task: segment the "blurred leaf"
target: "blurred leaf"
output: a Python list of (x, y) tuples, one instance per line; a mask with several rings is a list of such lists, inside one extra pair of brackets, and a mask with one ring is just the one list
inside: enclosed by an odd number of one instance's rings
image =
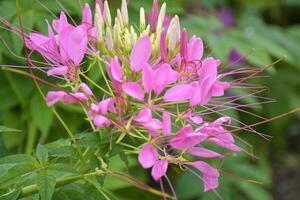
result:
[(37, 184), (39, 189), (39, 193), (41, 198), (41, 200), (51, 200), (55, 189), (56, 180), (53, 176), (45, 174), (39, 174), (37, 177)]
[(15, 190), (7, 194), (0, 196), (0, 199), (3, 200), (17, 200), (21, 192), (21, 190), (19, 189), (17, 190)]
[(241, 183), (236, 185), (240, 188), (241, 188), (244, 193), (252, 200), (258, 200), (256, 199), (263, 200), (272, 200), (272, 198), (270, 194), (260, 186), (252, 183), (248, 183), (242, 182)]
[(48, 133), (53, 120), (53, 114), (50, 108), (47, 106), (45, 102), (38, 93), (35, 93), (30, 102), (30, 107), (33, 123), (40, 129), (43, 136), (44, 137), (46, 137)]
[(0, 133), (3, 132), (21, 132), (21, 130), (17, 130), (17, 129), (10, 128), (3, 126), (0, 125)]
[(43, 145), (39, 144), (38, 143), (36, 154), (37, 158), (41, 164), (41, 165), (45, 165), (48, 161), (48, 151)]

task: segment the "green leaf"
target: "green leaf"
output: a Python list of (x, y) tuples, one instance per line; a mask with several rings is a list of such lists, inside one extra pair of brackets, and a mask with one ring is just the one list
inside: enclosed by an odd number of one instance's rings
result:
[(19, 189), (17, 190), (15, 190), (7, 194), (1, 195), (0, 198), (2, 200), (17, 200), (21, 192), (21, 190)]
[(41, 200), (51, 200), (55, 189), (56, 181), (55, 177), (50, 175), (44, 174), (39, 174), (37, 177), (37, 183), (39, 190), (39, 194), (41, 198)]
[(0, 158), (0, 165), (12, 164), (16, 165), (14, 164), (27, 163), (34, 163), (35, 161), (35, 160), (32, 156), (24, 154), (14, 154), (16, 155), (12, 155)]
[(0, 125), (0, 133), (3, 132), (21, 132), (21, 130), (17, 130), (17, 129), (10, 128)]
[(53, 114), (51, 110), (46, 104), (45, 102), (38, 93), (35, 93), (35, 94), (31, 100), (30, 103), (30, 109), (32, 117), (33, 122), (36, 126), (41, 132), (44, 138), (45, 137), (46, 137), (49, 131), (51, 124), (53, 120)]
[(45, 164), (48, 162), (48, 151), (43, 145), (39, 144), (38, 143), (36, 154), (38, 161), (39, 159), (40, 164), (44, 165)]
[(31, 163), (27, 163), (23, 164), (20, 164), (13, 167), (8, 170), (4, 175), (0, 176), (0, 188), (5, 188), (10, 185), (19, 183), (23, 182), (26, 177), (30, 176), (37, 166), (35, 164)]
[(236, 185), (250, 198), (248, 199), (254, 200), (258, 200), (256, 199), (263, 200), (272, 200), (272, 198), (270, 194), (259, 185), (258, 185), (251, 183), (242, 182), (239, 184)]
[(83, 133), (79, 135), (77, 135), (78, 140), (77, 145), (83, 147), (85, 147), (96, 148), (100, 146), (100, 138), (98, 133), (94, 132), (95, 133)]

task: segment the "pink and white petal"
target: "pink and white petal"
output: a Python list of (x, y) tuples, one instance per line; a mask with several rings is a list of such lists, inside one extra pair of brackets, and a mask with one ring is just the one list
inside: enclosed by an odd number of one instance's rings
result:
[(148, 144), (146, 144), (140, 151), (139, 153), (138, 160), (140, 164), (141, 164), (143, 168), (148, 169), (146, 168), (151, 168), (155, 163), (158, 159), (158, 155), (157, 151), (152, 145)]
[(146, 123), (150, 121), (151, 119), (152, 121), (152, 113), (150, 109), (148, 108), (146, 108), (144, 109), (140, 111), (139, 111), (138, 115), (134, 118), (134, 121), (141, 123)]
[(194, 147), (190, 148), (187, 152), (191, 155), (200, 157), (205, 158), (222, 158), (225, 156), (223, 155), (208, 149), (201, 147)]
[(142, 79), (145, 91), (148, 93), (150, 93), (153, 89), (154, 86), (153, 86), (155, 79), (154, 81), (155, 76), (154, 72), (150, 65), (147, 64), (143, 66), (142, 75)]
[(133, 48), (131, 52), (130, 61), (130, 66), (132, 70), (133, 71), (135, 72), (140, 70), (149, 59), (151, 55), (152, 52), (151, 45), (150, 37), (149, 36), (145, 36), (143, 37), (137, 41)]
[(164, 96), (164, 101), (167, 102), (179, 102), (184, 101), (190, 99), (193, 93), (193, 87), (189, 84), (184, 84), (182, 85), (178, 85), (174, 86), (168, 90)]
[(98, 115), (94, 117), (93, 121), (97, 129), (99, 129), (103, 127), (109, 127), (111, 125), (111, 121), (104, 116), (100, 115)]
[(163, 119), (162, 122), (163, 120), (162, 133), (165, 135), (170, 135), (171, 133), (171, 127), (172, 129), (171, 125), (172, 121), (171, 123), (171, 117), (169, 113), (165, 112), (164, 111), (162, 118)]
[(162, 176), (166, 175), (166, 174), (168, 167), (168, 161), (166, 160), (159, 160), (155, 162), (154, 166), (153, 166), (151, 171), (151, 175), (155, 181), (158, 181)]
[(110, 64), (111, 74), (112, 78), (116, 81), (119, 82), (123, 82), (123, 70), (119, 62), (117, 57), (116, 57), (114, 58), (113, 58)]
[(49, 70), (48, 69), (47, 75), (50, 76), (59, 75), (63, 75), (63, 76), (67, 75), (68, 71), (68, 67), (64, 66), (60, 67), (56, 67)]
[(144, 99), (144, 92), (140, 85), (134, 82), (125, 82), (127, 83), (123, 83), (122, 86), (123, 91), (128, 95), (139, 100), (143, 101)]
[(68, 38), (67, 51), (69, 58), (73, 61), (76, 66), (78, 66), (83, 59), (85, 54), (87, 50), (88, 41), (87, 34), (83, 25), (81, 25), (77, 27), (72, 31), (71, 32)]
[(115, 101), (111, 98), (106, 98), (108, 99), (103, 100), (97, 105), (100, 113), (104, 115), (108, 112), (109, 106), (112, 100), (113, 102)]
[(52, 92), (48, 92), (46, 96), (47, 105), (50, 106), (54, 105), (54, 104), (63, 99), (66, 94), (67, 96), (67, 93), (63, 91), (50, 91)]

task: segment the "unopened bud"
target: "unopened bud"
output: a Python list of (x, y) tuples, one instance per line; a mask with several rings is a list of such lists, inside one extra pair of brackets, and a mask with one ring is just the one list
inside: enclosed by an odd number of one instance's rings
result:
[(127, 5), (127, 0), (122, 0), (121, 10), (122, 18), (124, 25), (127, 26), (129, 22), (128, 12)]
[(140, 11), (140, 30), (143, 31), (145, 29), (146, 25), (145, 13), (144, 8), (141, 8)]
[(104, 11), (105, 21), (107, 25), (107, 26), (111, 27), (112, 21), (111, 23), (112, 19), (111, 21), (111, 15), (108, 3), (106, 0), (104, 3)]
[(180, 43), (180, 39), (181, 33), (180, 24), (178, 16), (176, 15), (171, 21), (169, 26), (167, 34), (168, 36), (168, 47), (169, 51), (174, 51), (178, 43)]
[(104, 23), (102, 14), (101, 9), (97, 3), (96, 5), (95, 14), (94, 23), (96, 31), (96, 38), (97, 42), (100, 42), (103, 38)]
[(166, 3), (164, 3), (161, 8), (160, 11), (158, 18), (157, 27), (156, 26), (156, 31), (158, 34), (159, 35), (160, 35), (162, 28), (165, 17), (166, 11)]
[(121, 12), (118, 8), (117, 13), (117, 18), (119, 21), (121, 27), (123, 28), (124, 26), (124, 24)]
[(106, 42), (105, 40), (107, 48), (110, 52), (111, 51), (113, 50), (113, 40), (111, 30), (109, 27), (106, 27)]
[(133, 26), (131, 26), (130, 29), (131, 40), (131, 44), (134, 45), (136, 43), (137, 39), (137, 35), (135, 31), (134, 30)]

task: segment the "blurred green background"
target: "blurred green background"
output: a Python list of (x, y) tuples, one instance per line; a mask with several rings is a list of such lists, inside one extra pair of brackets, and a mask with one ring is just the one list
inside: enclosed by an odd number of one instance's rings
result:
[[(189, 34), (197, 34), (205, 41), (206, 51), (221, 59), (224, 64), (231, 63), (234, 58), (241, 56), (245, 56), (244, 64), (252, 66), (263, 67), (285, 57), (282, 61), (271, 66), (263, 75), (264, 77), (257, 78), (254, 82), (268, 88), (262, 95), (272, 98), (275, 102), (268, 104), (263, 104), (254, 108), (244, 109), (267, 118), (284, 113), (300, 106), (300, 0), (294, 0), (179, 0), (167, 0), (167, 11), (170, 16), (176, 14), (180, 15), (182, 27), (188, 28)], [(224, 199), (244, 200), (295, 200), (300, 198), (300, 114), (293, 114), (278, 120), (256, 127), (257, 130), (273, 137), (271, 141), (267, 141), (258, 135), (250, 133), (240, 133), (241, 137), (253, 145), (253, 151), (260, 159), (252, 159), (246, 154), (224, 160), (223, 170), (227, 173), (223, 173), (218, 191)], [(31, 154), (38, 143), (47, 143), (67, 136), (63, 128), (43, 101), (30, 78), (6, 71), (0, 70), (0, 124), (23, 131), (15, 133), (0, 129), (0, 157), (16, 153), (24, 153)], [(20, 0), (20, 11), (26, 33), (31, 30), (46, 31), (45, 19), (51, 21), (53, 17), (50, 12), (46, 9), (36, 0)], [(178, 198), (183, 200), (218, 199), (213, 193), (203, 193), (201, 181), (186, 172), (171, 177), (176, 189)], [(24, 55), (21, 40), (15, 35), (0, 25), (1, 40), (0, 51), (0, 63), (10, 65), (26, 65), (25, 61), (17, 57)], [(61, 0), (41, 0), (44, 6), (57, 15), (62, 10), (60, 2), (73, 18), (79, 22), (81, 16), (80, 3), (89, 2), (94, 8), (93, 1)], [(82, 119), (84, 115), (74, 107), (58, 105), (57, 109), (74, 132), (81, 132), (88, 128), (87, 122)], [(147, 194), (120, 182), (111, 179), (105, 183), (109, 189), (118, 191), (129, 199), (149, 199)], [(12, 23), (18, 25), (15, 2), (11, 0), (0, 0), (0, 15)], [(143, 6), (147, 12), (151, 10), (152, 0), (129, 0), (129, 11), (131, 20), (138, 21), (139, 8)], [(255, 117), (238, 112), (233, 111), (229, 113), (248, 125), (262, 120)], [(120, 0), (109, 0), (114, 15), (116, 10), (120, 5)], [(259, 103), (260, 99), (253, 97), (242, 103)], [(140, 172), (128, 170), (131, 175), (138, 176)], [(254, 180), (259, 183), (254, 183), (249, 180)], [(116, 166), (120, 165), (116, 159)], [(146, 174), (140, 175), (145, 178)]]

